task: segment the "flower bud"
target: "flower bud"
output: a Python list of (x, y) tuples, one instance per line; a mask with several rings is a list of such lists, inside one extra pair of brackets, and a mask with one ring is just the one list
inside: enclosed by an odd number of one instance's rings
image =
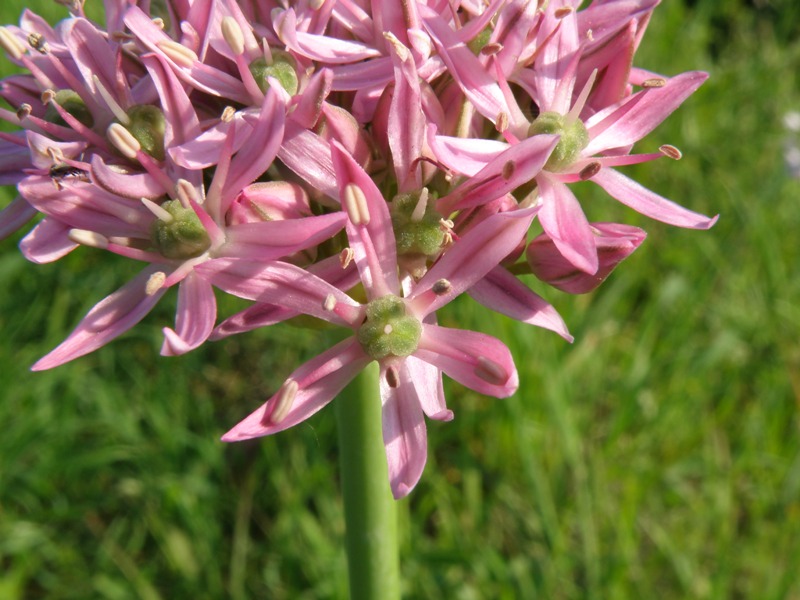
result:
[(526, 253), (528, 262), (534, 275), (543, 281), (567, 293), (576, 294), (588, 293), (598, 287), (620, 262), (629, 256), (642, 243), (647, 233), (637, 227), (613, 223), (592, 223), (594, 238), (600, 268), (593, 274), (588, 274), (578, 269), (561, 255), (551, 238), (546, 234), (541, 234), (528, 245)]

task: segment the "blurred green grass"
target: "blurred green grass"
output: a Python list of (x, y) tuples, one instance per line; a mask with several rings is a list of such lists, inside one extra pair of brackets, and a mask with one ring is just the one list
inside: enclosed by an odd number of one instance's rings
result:
[[(484, 399), (448, 381), (448, 402), (457, 415), (452, 424), (429, 423), (429, 464), (417, 489), (400, 504), (405, 597), (475, 599), (800, 598), (800, 430), (800, 279), (798, 275), (800, 182), (788, 178), (782, 159), (784, 113), (800, 109), (800, 10), (793, 1), (761, 3), (668, 0), (657, 9), (636, 64), (667, 74), (694, 69), (709, 70), (712, 79), (642, 145), (676, 144), (685, 154), (681, 163), (663, 161), (630, 170), (640, 182), (696, 210), (722, 216), (710, 232), (683, 231), (645, 220), (588, 186), (581, 192), (595, 217), (641, 225), (650, 233), (644, 245), (595, 294), (573, 298), (538, 288), (558, 307), (576, 338), (575, 344), (482, 311), (464, 297), (442, 314), (442, 323), (491, 332), (508, 343), (517, 360), (522, 388), (512, 399)], [(291, 599), (342, 598), (347, 593), (333, 415), (326, 409), (305, 424), (266, 440), (224, 446), (217, 438), (275, 389), (295, 364), (314, 354), (320, 344), (310, 333), (286, 326), (232, 339), (173, 360), (158, 357), (160, 327), (171, 323), (172, 306), (165, 302), (143, 324), (107, 348), (48, 373), (30, 373), (28, 367), (66, 335), (86, 310), (135, 272), (136, 266), (82, 250), (55, 265), (30, 266), (18, 255), (15, 238), (0, 245), (0, 382), (0, 599), (254, 598)], [(18, 10), (4, 4), (4, 22), (16, 22)]]

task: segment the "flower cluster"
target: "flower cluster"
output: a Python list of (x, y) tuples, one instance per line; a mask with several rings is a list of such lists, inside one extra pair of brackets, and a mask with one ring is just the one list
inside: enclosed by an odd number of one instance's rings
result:
[[(624, 176), (616, 167), (681, 155), (675, 147), (664, 144), (657, 153), (637, 154), (631, 150), (704, 82), (705, 73), (692, 72), (666, 77), (634, 66), (634, 56), (657, 0), (595, 0), (585, 7), (569, 0), (193, 0), (160, 2), (106, 0), (103, 26), (86, 18), (80, 0), (66, 3), (71, 15), (54, 27), (27, 10), (18, 25), (0, 28), (0, 44), (12, 62), (28, 72), (2, 80), (0, 94), (12, 109), (0, 109), (0, 118), (18, 127), (15, 133), (0, 133), (0, 181), (17, 186), (19, 196), (0, 213), (0, 235), (6, 236), (38, 217), (19, 246), (28, 260), (52, 262), (85, 245), (143, 262), (141, 274), (92, 308), (65, 341), (33, 365), (35, 370), (52, 368), (98, 349), (139, 322), (171, 287), (178, 286), (175, 327), (164, 327), (163, 355), (183, 354), (210, 340), (273, 324), (304, 314), (353, 330), (351, 336), (295, 370), (273, 396), (224, 436), (225, 441), (252, 438), (287, 429), (321, 409), (370, 361), (380, 363), (383, 427), (391, 486), (395, 497), (405, 496), (418, 481), (426, 460), (425, 418), (451, 420), (443, 393), (442, 373), (483, 394), (507, 398), (519, 385), (513, 360), (504, 343), (485, 334), (437, 326), (436, 311), (463, 292), (493, 310), (572, 339), (558, 313), (517, 276), (525, 273), (568, 293), (588, 293), (643, 242), (645, 232), (626, 224), (589, 222), (569, 185), (589, 180), (627, 206), (651, 218), (680, 227), (708, 229), (715, 221), (677, 205)], [(214, 288), (253, 301), (249, 309), (219, 321)]]

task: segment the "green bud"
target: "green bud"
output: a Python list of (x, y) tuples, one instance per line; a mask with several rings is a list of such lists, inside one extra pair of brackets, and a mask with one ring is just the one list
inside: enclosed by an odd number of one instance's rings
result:
[(157, 160), (161, 161), (165, 158), (164, 140), (166, 125), (164, 114), (158, 107), (151, 105), (135, 105), (126, 112), (130, 121), (125, 127), (141, 145), (142, 150)]
[(564, 115), (554, 112), (543, 112), (529, 125), (528, 136), (543, 134), (557, 134), (561, 136), (559, 141), (545, 165), (545, 169), (554, 173), (565, 169), (572, 165), (589, 142), (589, 137), (585, 126), (581, 120), (577, 119), (571, 123), (566, 123)]
[(179, 200), (168, 200), (160, 206), (174, 218), (168, 222), (158, 218), (155, 222), (152, 231), (152, 242), (164, 257), (172, 259), (187, 259), (199, 256), (209, 248), (210, 240), (207, 232), (194, 211), (183, 207)]
[[(55, 93), (54, 101), (64, 109), (68, 113), (85, 126), (91, 128), (94, 124), (93, 116), (80, 96), (74, 91), (70, 89), (62, 89)], [(44, 120), (51, 123), (62, 126), (68, 126), (54, 106), (50, 103), (45, 111)]]
[(422, 329), (420, 321), (406, 313), (405, 303), (400, 297), (388, 295), (372, 301), (366, 306), (366, 322), (358, 329), (357, 336), (364, 351), (372, 358), (378, 360), (391, 356), (405, 357), (412, 354), (417, 349)]
[(297, 67), (295, 59), (288, 52), (277, 50), (272, 50), (273, 63), (268, 65), (264, 58), (259, 58), (250, 63), (249, 68), (251, 73), (263, 92), (266, 92), (269, 86), (267, 79), (269, 77), (273, 77), (279, 81), (281, 85), (288, 94), (293, 96), (297, 93), (298, 87)]
[(391, 203), (390, 212), (397, 245), (397, 251), (399, 255), (407, 255), (416, 254), (434, 258), (439, 255), (444, 239), (445, 233), (440, 225), (441, 215), (436, 211), (434, 198), (426, 198), (424, 206), (419, 207), (421, 194), (428, 194), (427, 189), (421, 192), (413, 192), (396, 196)]

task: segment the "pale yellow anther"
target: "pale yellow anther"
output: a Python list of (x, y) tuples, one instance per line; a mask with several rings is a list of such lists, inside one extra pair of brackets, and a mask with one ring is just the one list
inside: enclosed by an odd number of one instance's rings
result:
[(44, 105), (48, 104), (54, 100), (56, 96), (56, 92), (51, 89), (47, 89), (42, 92), (41, 96), (41, 100)]
[(152, 19), (153, 24), (155, 24), (159, 29), (164, 30), (165, 28), (165, 24), (164, 20), (160, 17), (156, 17)]
[(676, 147), (671, 145), (666, 144), (659, 147), (659, 151), (666, 156), (674, 160), (679, 160), (682, 158), (682, 154), (680, 150)]
[(148, 296), (152, 296), (160, 290), (166, 280), (166, 273), (159, 271), (154, 273), (149, 277), (145, 287), (145, 291)]
[(393, 33), (387, 31), (383, 34), (386, 40), (391, 44), (401, 61), (405, 62), (409, 58), (410, 54), (409, 50), (407, 49)]
[(323, 308), (325, 311), (332, 312), (336, 306), (337, 302), (335, 296), (332, 294), (328, 294), (323, 302)]
[(128, 125), (131, 121), (126, 112), (101, 81), (97, 75), (92, 75), (92, 81), (96, 89), (103, 98), (106, 104), (118, 121), (124, 125)]
[(160, 40), (156, 45), (165, 55), (179, 66), (186, 68), (191, 68), (194, 63), (198, 61), (198, 56), (194, 51), (179, 43), (172, 40)]
[(176, 195), (182, 206), (187, 209), (191, 207), (192, 202), (199, 204), (202, 204), (202, 198), (193, 184), (186, 179), (180, 178), (176, 183)]
[(410, 217), (411, 221), (416, 223), (420, 222), (424, 218), (427, 208), (428, 201), (429, 197), (429, 191), (427, 188), (423, 188), (420, 193), (418, 201)]
[(362, 189), (356, 183), (349, 183), (344, 188), (342, 195), (342, 202), (350, 220), (355, 225), (367, 225), (370, 221), (370, 215), (366, 197)]
[(158, 219), (165, 223), (170, 223), (174, 221), (174, 216), (158, 204), (146, 198), (141, 198), (142, 204)]
[(387, 383), (390, 388), (395, 389), (399, 386), (399, 373), (397, 368), (393, 366), (389, 366), (385, 372), (385, 378)]
[(112, 123), (107, 130), (107, 137), (112, 144), (126, 157), (133, 160), (137, 159), (137, 154), (141, 149), (141, 145), (136, 139), (125, 127), (118, 123)]
[(583, 182), (591, 178), (598, 173), (601, 169), (601, 164), (598, 162), (591, 162), (582, 169), (579, 173), (579, 177)]
[(223, 37), (235, 55), (240, 55), (244, 53), (245, 47), (245, 41), (243, 32), (237, 21), (232, 16), (225, 16), (221, 22), (221, 29)]
[(22, 120), (26, 118), (31, 114), (32, 110), (32, 106), (27, 103), (23, 103), (17, 108), (16, 115), (18, 119)]
[(642, 82), (641, 87), (646, 88), (660, 88), (666, 86), (666, 80), (663, 78), (650, 78)]
[(226, 106), (223, 111), (220, 117), (222, 121), (227, 123), (233, 120), (236, 113), (236, 109), (231, 106)]
[(326, 0), (310, 0), (309, 3), (309, 7), (313, 10), (319, 10), (324, 4)]
[(487, 382), (494, 385), (505, 385), (509, 379), (509, 375), (502, 366), (488, 358), (483, 356), (479, 356), (474, 371), (475, 375)]
[(45, 39), (41, 34), (35, 33), (30, 33), (28, 36), (28, 43), (32, 48), (36, 50), (42, 54), (47, 54), (49, 51), (49, 46)]
[(68, 233), (68, 237), (73, 243), (100, 249), (106, 249), (109, 242), (107, 238), (99, 233), (87, 230), (77, 229), (71, 229)]
[(16, 60), (20, 60), (26, 52), (27, 48), (7, 27), (0, 27), (0, 47), (11, 57)]
[(508, 128), (509, 124), (509, 118), (508, 114), (504, 112), (500, 112), (496, 118), (496, 122), (495, 126), (497, 131), (501, 133), (505, 132)]
[(354, 252), (352, 248), (347, 247), (342, 250), (339, 255), (340, 264), (343, 269), (345, 269), (349, 266), (352, 261), (354, 257)]
[(293, 404), (299, 390), (299, 385), (294, 379), (287, 379), (284, 383), (272, 402), (265, 407), (265, 412), (260, 424), (265, 426), (276, 425), (286, 418)]

